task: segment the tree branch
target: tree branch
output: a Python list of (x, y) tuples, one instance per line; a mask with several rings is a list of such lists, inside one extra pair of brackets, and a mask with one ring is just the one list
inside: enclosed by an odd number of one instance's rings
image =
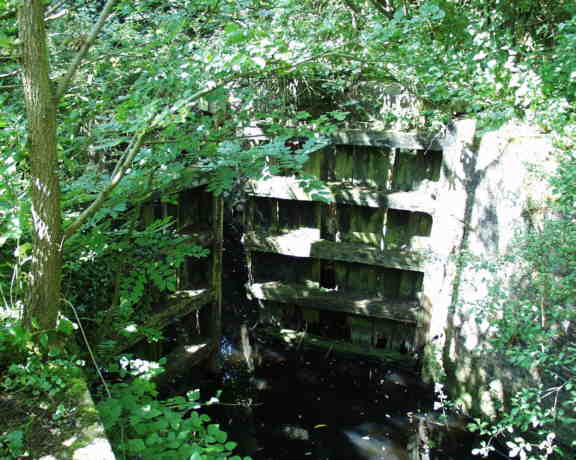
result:
[(45, 17), (45, 22), (47, 22), (62, 18), (68, 14), (68, 10), (62, 10), (52, 15)]
[(81, 62), (94, 42), (99, 33), (111, 12), (117, 0), (107, 0), (107, 1), (96, 23), (93, 27), (87, 39), (83, 44), (81, 48), (76, 55), (67, 73), (58, 86), (55, 98), (55, 102), (57, 103), (69, 87), (72, 79), (79, 67)]
[[(253, 71), (231, 76), (209, 86), (197, 92), (188, 98), (185, 98), (166, 108), (161, 111), (157, 111), (149, 117), (144, 126), (133, 139), (129, 147), (114, 169), (110, 182), (99, 194), (89, 207), (85, 209), (71, 225), (66, 228), (63, 235), (62, 244), (70, 237), (78, 231), (86, 222), (90, 218), (99, 210), (125, 175), (133, 160), (144, 143), (145, 136), (153, 129), (159, 125), (172, 113), (178, 110), (185, 105), (190, 104), (200, 99), (210, 93), (225, 86), (233, 81), (253, 76), (259, 74), (263, 76), (280, 71), (292, 71), (300, 65), (318, 58), (331, 54), (332, 51), (305, 58), (297, 63), (291, 64), (287, 66), (279, 66), (264, 72), (260, 71)], [(109, 4), (116, 0), (108, 0)]]
[(67, 0), (60, 0), (60, 1), (55, 3), (55, 4), (49, 6), (46, 12), (46, 16), (50, 16), (54, 14), (54, 12), (58, 10), (59, 8), (65, 4)]
[(129, 165), (138, 152), (143, 142), (145, 136), (152, 127), (154, 118), (158, 115), (154, 114), (149, 120), (144, 128), (137, 134), (123, 158), (118, 163), (112, 175), (110, 182), (99, 194), (89, 207), (84, 210), (80, 215), (70, 226), (65, 229), (63, 236), (63, 242), (79, 230), (90, 217), (91, 217), (101, 208), (105, 201), (120, 182), (126, 173)]
[(235, 79), (231, 77), (197, 92), (190, 97), (186, 98), (167, 108), (150, 116), (145, 125), (132, 140), (131, 144), (124, 155), (117, 164), (114, 170), (109, 184), (100, 192), (98, 196), (90, 206), (82, 212), (78, 218), (64, 231), (62, 243), (79, 230), (86, 222), (91, 217), (98, 211), (125, 175), (130, 165), (142, 146), (146, 135), (153, 129), (162, 123), (173, 111), (177, 111), (183, 106), (191, 103), (203, 97), (213, 91), (224, 86)]
[(21, 70), (17, 70), (4, 74), (0, 74), (0, 78), (6, 78), (16, 76), (20, 71)]

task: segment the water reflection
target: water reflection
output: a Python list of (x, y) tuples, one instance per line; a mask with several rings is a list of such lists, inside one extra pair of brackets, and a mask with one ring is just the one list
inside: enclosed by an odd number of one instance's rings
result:
[(410, 460), (408, 452), (389, 431), (389, 426), (380, 424), (370, 423), (366, 423), (349, 430), (342, 431), (348, 439), (354, 446), (359, 457), (368, 460), (376, 459), (389, 460)]
[[(246, 355), (238, 340), (224, 338), (222, 344), (225, 360), (224, 373), (211, 381), (211, 385), (204, 387), (203, 394), (210, 395), (222, 387), (221, 406), (209, 408), (211, 417), (222, 426), (239, 445), (238, 455), (251, 455), (254, 460), (314, 459), (319, 460), (454, 460), (477, 459), (470, 454), (472, 438), (454, 423), (448, 431), (432, 410), (432, 389), (420, 381), (412, 369), (386, 366), (357, 356), (328, 355), (324, 352), (285, 348), (270, 340), (253, 343), (250, 348), (254, 365), (253, 372), (246, 364)], [(199, 386), (196, 379), (190, 386)]]

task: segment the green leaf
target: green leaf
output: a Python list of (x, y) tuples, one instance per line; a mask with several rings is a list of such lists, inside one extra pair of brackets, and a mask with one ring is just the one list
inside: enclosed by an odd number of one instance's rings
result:
[(155, 431), (146, 438), (146, 445), (149, 446), (153, 446), (161, 443), (163, 441), (162, 440)]
[(225, 444), (225, 448), (230, 451), (234, 450), (237, 446), (237, 443), (233, 442), (234, 441), (230, 441)]
[(137, 454), (145, 451), (146, 450), (146, 446), (143, 440), (139, 438), (135, 438), (137, 439), (129, 439), (127, 443), (127, 446), (130, 453)]
[(12, 40), (7, 36), (1, 32), (0, 33), (0, 48), (8, 48), (12, 47)]

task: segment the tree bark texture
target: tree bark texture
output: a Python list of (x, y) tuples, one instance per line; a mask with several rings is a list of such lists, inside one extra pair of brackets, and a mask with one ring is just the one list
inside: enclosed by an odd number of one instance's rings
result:
[(33, 230), (33, 245), (32, 264), (29, 285), (29, 298), (24, 313), (25, 324), (34, 329), (49, 330), (55, 327), (58, 315), (61, 291), (61, 271), (62, 263), (61, 252), (62, 238), (59, 179), (57, 171), (58, 166), (56, 128), (56, 109), (54, 96), (51, 90), (49, 76), (49, 68), (44, 17), (44, 5), (42, 0), (23, 0), (19, 7), (18, 15), (20, 39), (22, 44), (22, 77), (28, 124), (28, 148), (30, 172)]

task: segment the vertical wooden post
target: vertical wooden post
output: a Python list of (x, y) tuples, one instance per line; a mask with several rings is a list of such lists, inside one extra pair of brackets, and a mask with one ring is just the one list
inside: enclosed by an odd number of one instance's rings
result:
[(410, 439), (407, 447), (409, 458), (409, 460), (430, 460), (430, 446), (431, 444), (426, 420), (417, 418), (414, 420), (415, 426), (415, 430), (413, 435)]
[(210, 365), (211, 370), (216, 371), (220, 370), (222, 364), (219, 355), (219, 345), (222, 333), (222, 276), (223, 234), (223, 212), (224, 208), (222, 196), (213, 196), (213, 227), (214, 241), (212, 249), (212, 259), (211, 288), (213, 291), (213, 299), (210, 320), (210, 337), (215, 351), (213, 354)]

